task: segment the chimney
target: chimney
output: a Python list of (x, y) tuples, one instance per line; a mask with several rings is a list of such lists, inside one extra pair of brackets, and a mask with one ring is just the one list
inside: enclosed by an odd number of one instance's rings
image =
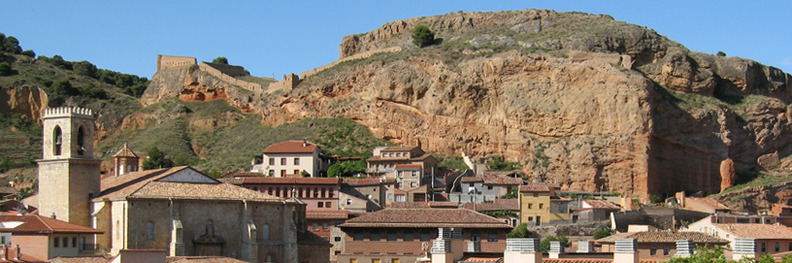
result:
[(503, 263), (542, 263), (542, 253), (539, 251), (540, 243), (538, 238), (506, 238), (506, 249), (504, 253)]
[(636, 239), (632, 238), (627, 238), (625, 239), (617, 239), (615, 242), (615, 248), (613, 260), (614, 263), (639, 263), (639, 255), (637, 252), (637, 243)]
[(564, 246), (559, 242), (561, 241), (551, 241), (550, 244), (549, 258), (558, 259), (560, 255), (564, 253)]
[(735, 241), (733, 241), (733, 260), (740, 260), (744, 258), (752, 259), (756, 257), (756, 240), (749, 238), (735, 238)]
[(23, 259), (22, 258), (22, 255), (19, 244), (16, 244), (16, 258), (14, 259), (19, 260)]
[(676, 252), (674, 256), (677, 257), (687, 258), (693, 255), (695, 248), (693, 243), (692, 240), (676, 240)]
[(307, 142), (305, 138), (304, 137), (302, 144), (303, 147), (306, 147), (307, 146)]
[(590, 253), (594, 252), (594, 248), (593, 243), (592, 241), (578, 241), (577, 251), (575, 252), (580, 253)]

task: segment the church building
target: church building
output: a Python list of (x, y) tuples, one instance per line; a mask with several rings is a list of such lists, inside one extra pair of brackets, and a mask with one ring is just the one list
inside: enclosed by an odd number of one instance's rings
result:
[(105, 232), (95, 238), (97, 250), (116, 255), (122, 250), (135, 249), (167, 249), (170, 256), (188, 256), (207, 255), (231, 257), (251, 262), (328, 262), (330, 244), (326, 241), (305, 229), (305, 203), (296, 198), (284, 199), (215, 180), (199, 171), (187, 166), (139, 171), (126, 165), (124, 171), (100, 180), (100, 160), (93, 158), (94, 118), (90, 110), (78, 108), (46, 109), (42, 117), (44, 130), (44, 158), (39, 161), (39, 209), (41, 216), (50, 216), (76, 224), (95, 228)]

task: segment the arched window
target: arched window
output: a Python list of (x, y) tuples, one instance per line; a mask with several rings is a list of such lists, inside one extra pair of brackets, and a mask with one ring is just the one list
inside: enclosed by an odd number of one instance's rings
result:
[(150, 221), (146, 223), (146, 236), (147, 240), (152, 241), (155, 239), (155, 227), (153, 222)]
[(205, 224), (205, 235), (209, 237), (214, 237), (214, 225), (212, 220), (207, 220)]
[(85, 140), (85, 134), (84, 130), (82, 126), (81, 125), (78, 129), (77, 140), (77, 154), (80, 155), (84, 155), (85, 153), (85, 146), (84, 148)]
[(56, 126), (53, 133), (53, 154), (56, 155), (61, 155), (61, 150), (63, 141), (61, 128), (58, 126)]

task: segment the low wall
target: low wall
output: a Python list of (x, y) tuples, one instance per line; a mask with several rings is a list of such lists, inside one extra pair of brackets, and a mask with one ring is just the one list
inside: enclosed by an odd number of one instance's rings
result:
[(228, 75), (223, 73), (217, 69), (214, 68), (204, 62), (198, 65), (200, 70), (218, 78), (224, 81), (256, 93), (261, 93), (264, 91), (261, 85), (256, 83), (249, 82), (240, 80)]
[(402, 48), (398, 46), (364, 52), (352, 55), (345, 57), (326, 65), (309, 70), (301, 73), (300, 76), (301, 79), (304, 79), (321, 71), (334, 66), (340, 63), (351, 60), (367, 58), (373, 55), (378, 53), (389, 52), (398, 52), (402, 50)]
[(195, 57), (175, 56), (157, 55), (157, 72), (164, 68), (185, 68), (197, 64), (197, 61)]

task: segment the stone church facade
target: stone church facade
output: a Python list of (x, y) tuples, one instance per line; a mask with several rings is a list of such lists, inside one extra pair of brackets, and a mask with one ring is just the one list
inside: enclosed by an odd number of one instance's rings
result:
[(305, 229), (305, 204), (298, 199), (284, 199), (218, 181), (190, 167), (185, 166), (132, 172), (121, 175), (111, 175), (100, 180), (99, 161), (92, 157), (93, 144), (94, 118), (89, 110), (77, 108), (47, 109), (42, 119), (44, 124), (44, 158), (39, 161), (40, 185), (39, 195), (41, 214), (45, 216), (55, 215), (59, 219), (103, 230), (104, 234), (95, 236), (97, 249), (115, 255), (126, 249), (167, 249), (172, 256), (195, 255), (212, 255), (232, 257), (251, 262), (328, 262), (329, 243)]

